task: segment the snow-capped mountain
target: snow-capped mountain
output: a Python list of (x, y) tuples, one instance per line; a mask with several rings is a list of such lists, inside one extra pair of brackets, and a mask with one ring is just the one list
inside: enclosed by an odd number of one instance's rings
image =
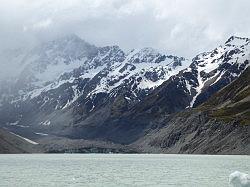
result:
[(233, 36), (223, 45), (209, 52), (201, 53), (190, 61), (184, 58), (161, 53), (154, 49), (150, 48), (137, 49), (126, 53), (117, 46), (97, 47), (89, 44), (76, 36), (72, 35), (39, 46), (27, 53), (21, 60), (23, 67), (11, 87), (5, 88), (5, 93), (1, 93), (0, 118), (1, 123), (7, 126), (18, 126), (28, 128), (34, 128), (46, 133), (50, 132), (57, 135), (78, 138), (97, 138), (110, 140), (121, 143), (127, 143), (135, 140), (154, 119), (161, 115), (168, 115), (188, 108), (195, 107), (205, 101), (213, 94), (234, 80), (249, 66), (250, 54), (250, 48), (249, 39)]
[(154, 111), (163, 111), (168, 113), (177, 112), (186, 108), (195, 107), (208, 99), (213, 94), (231, 82), (236, 78), (249, 66), (250, 58), (250, 48), (249, 39), (232, 36), (225, 44), (209, 52), (202, 53), (193, 58), (189, 67), (179, 72), (177, 75), (173, 76), (153, 91), (151, 95), (144, 99), (146, 102), (138, 106), (137, 110), (142, 110), (146, 108), (150, 111), (154, 106)]
[[(18, 116), (11, 120), (11, 122), (20, 121), (29, 116), (30, 111), (39, 113), (39, 111), (50, 113), (54, 112), (58, 110), (63, 110), (71, 106), (83, 106), (88, 113), (94, 110), (97, 105), (101, 105), (103, 101), (112, 98), (116, 98), (121, 92), (129, 103), (138, 102), (144, 97), (153, 89), (160, 85), (171, 76), (176, 74), (181, 70), (187, 67), (190, 63), (184, 58), (171, 55), (163, 54), (152, 48), (145, 48), (131, 51), (127, 54), (117, 46), (96, 47), (87, 43), (75, 35), (71, 35), (41, 45), (33, 49), (25, 55), (20, 61), (22, 67), (18, 76), (12, 85), (12, 89), (8, 91), (8, 94), (2, 94), (2, 110), (7, 106)], [(37, 124), (43, 124), (42, 120)]]
[[(250, 55), (250, 39), (233, 36), (222, 45), (209, 52), (201, 53), (191, 60), (163, 53), (151, 48), (134, 49), (127, 53), (117, 46), (97, 47), (86, 42), (73, 34), (41, 45), (29, 51), (16, 51), (14, 57), (7, 58), (20, 65), (15, 77), (6, 80), (0, 84), (0, 124), (11, 131), (38, 142), (46, 136), (45, 144), (52, 146), (51, 141), (63, 141), (64, 147), (69, 150), (67, 141), (72, 139), (107, 141), (113, 144), (132, 145), (141, 148), (147, 142), (150, 150), (153, 145), (160, 149), (182, 144), (182, 150), (193, 149), (204, 140), (210, 140), (216, 147), (218, 142), (225, 143), (218, 140), (216, 123), (213, 119), (208, 117), (210, 111), (204, 108), (204, 102), (213, 98), (220, 103), (220, 93), (224, 93), (222, 98), (226, 98), (219, 107), (235, 107), (234, 102), (229, 101), (233, 94), (242, 110), (236, 110), (234, 118), (241, 116), (243, 122), (248, 123), (247, 113), (248, 109), (247, 89), (249, 67)], [(237, 131), (238, 122), (233, 119), (229, 128), (227, 123), (221, 122), (224, 126), (219, 136), (227, 136), (232, 127), (240, 135), (245, 134)], [(191, 138), (194, 143), (192, 147), (186, 147)], [(233, 87), (237, 87), (234, 93), (229, 90)], [(215, 136), (210, 137), (209, 132), (214, 132)], [(238, 140), (239, 136), (233, 136), (234, 140)], [(216, 97), (212, 96), (217, 91)], [(202, 106), (192, 109), (201, 104)], [(245, 138), (241, 136), (240, 141)], [(241, 81), (243, 85), (238, 85)]]
[(250, 54), (250, 40), (247, 38), (243, 38), (232, 36), (227, 41), (224, 46), (220, 46), (212, 51), (207, 53), (203, 53), (199, 55), (194, 58), (190, 68), (184, 71), (184, 75), (192, 72), (195, 76), (195, 79), (192, 79), (186, 82), (186, 87), (191, 95), (193, 95), (192, 101), (190, 103), (190, 107), (196, 106), (200, 104), (210, 97), (214, 93), (231, 82), (236, 78), (249, 66)]
[[(249, 47), (249, 38), (231, 37), (225, 44), (211, 51), (197, 55), (192, 61), (189, 67), (172, 76), (167, 80), (153, 90), (139, 102), (134, 104), (131, 108), (126, 107), (126, 103), (119, 101), (119, 107), (115, 106), (111, 113), (112, 115), (107, 117), (101, 124), (98, 128), (89, 128), (93, 126), (93, 121), (84, 120), (75, 124), (78, 125), (83, 129), (81, 133), (84, 137), (95, 138), (104, 138), (116, 142), (128, 144), (133, 142), (144, 136), (148, 132), (166, 125), (171, 117), (173, 115), (188, 108), (195, 107), (208, 99), (212, 95), (229, 84), (241, 75), (249, 66), (250, 54)], [(182, 135), (177, 133), (167, 141), (176, 141)], [(86, 132), (92, 132), (91, 136), (86, 135)], [(180, 120), (175, 126), (179, 126), (182, 121)], [(182, 120), (186, 120), (185, 116), (181, 116)], [(199, 118), (200, 122), (202, 122), (203, 118)], [(190, 109), (186, 109), (188, 114)], [(192, 124), (192, 120), (188, 123)], [(187, 129), (190, 127), (184, 127)]]
[[(247, 38), (243, 38), (232, 36), (225, 44), (224, 46), (221, 46), (208, 53), (203, 53), (197, 56), (193, 59), (193, 63), (191, 66), (195, 72), (197, 79), (196, 84), (192, 84), (192, 81), (186, 84), (187, 88), (188, 88), (190, 93), (193, 88), (195, 94), (190, 104), (190, 107), (200, 104), (205, 101), (208, 97), (219, 89), (223, 87), (239, 76), (249, 65), (250, 55), (250, 44), (249, 46), (250, 40)], [(188, 72), (189, 70), (185, 71)]]

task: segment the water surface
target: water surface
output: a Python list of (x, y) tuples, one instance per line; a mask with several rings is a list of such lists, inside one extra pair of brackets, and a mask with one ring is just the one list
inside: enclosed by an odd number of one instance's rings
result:
[(149, 186), (160, 186), (164, 187), (169, 186), (173, 187), (177, 186), (190, 187), (218, 187), (229, 186), (228, 181), (228, 176), (233, 172), (237, 170), (249, 174), (250, 168), (250, 156), (216, 156), (194, 155), (175, 155), (153, 154), (22, 154), (19, 155), (0, 155), (0, 186), (76, 186), (93, 187), (98, 186), (102, 187)]

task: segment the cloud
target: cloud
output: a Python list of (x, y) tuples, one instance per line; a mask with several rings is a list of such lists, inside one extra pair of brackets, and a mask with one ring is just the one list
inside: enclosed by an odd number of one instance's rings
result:
[(48, 19), (39, 21), (39, 22), (33, 24), (32, 28), (35, 29), (45, 29), (49, 27), (52, 23), (52, 21), (49, 17)]
[(31, 46), (44, 41), (50, 40), (61, 35), (72, 33), (77, 34), (84, 39), (99, 46), (110, 45), (116, 44), (125, 49), (138, 48), (146, 46), (150, 46), (170, 53), (188, 57), (192, 57), (198, 53), (209, 50), (224, 42), (230, 35), (250, 36), (250, 23), (249, 21), (250, 13), (248, 9), (250, 6), (250, 0), (153, 0), (52, 0), (41, 0), (37, 1), (29, 0), (0, 0), (0, 42), (6, 44), (1, 47), (12, 48), (26, 46)]

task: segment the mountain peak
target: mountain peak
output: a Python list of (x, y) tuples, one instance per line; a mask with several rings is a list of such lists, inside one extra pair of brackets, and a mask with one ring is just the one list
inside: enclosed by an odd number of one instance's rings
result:
[(230, 45), (231, 47), (231, 45), (238, 46), (247, 45), (249, 43), (250, 39), (248, 38), (236, 36), (235, 37), (234, 35), (230, 37), (225, 43), (226, 45)]
[(62, 40), (82, 40), (78, 35), (74, 34), (67, 34), (69, 35), (65, 35), (57, 39)]
[(49, 57), (53, 57), (57, 58), (59, 56), (65, 58), (75, 59), (83, 57), (90, 57), (96, 54), (98, 49), (97, 47), (85, 41), (78, 36), (74, 34), (69, 34), (58, 38), (52, 41), (46, 42), (36, 47), (35, 49), (38, 53), (42, 54), (42, 53)]
[(52, 43), (61, 44), (59, 43), (63, 44), (67, 44), (71, 43), (74, 44), (78, 44), (76, 43), (83, 45), (90, 46), (92, 45), (78, 36), (79, 35), (73, 34), (68, 34), (70, 35), (65, 35), (61, 37), (59, 37), (56, 39), (50, 42)]

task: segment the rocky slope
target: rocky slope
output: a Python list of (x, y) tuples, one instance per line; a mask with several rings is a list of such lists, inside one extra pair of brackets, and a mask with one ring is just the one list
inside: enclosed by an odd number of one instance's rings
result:
[(215, 94), (206, 102), (202, 105), (194, 109), (188, 109), (174, 115), (166, 117), (162, 122), (159, 128), (152, 130), (145, 136), (134, 143), (133, 146), (140, 147), (141, 152), (153, 152), (176, 153), (216, 154), (250, 154), (250, 68), (248, 68), (241, 76), (229, 85)]
[(3, 129), (0, 129), (0, 153), (32, 153), (42, 151), (33, 143), (31, 143), (28, 141), (15, 134)]

